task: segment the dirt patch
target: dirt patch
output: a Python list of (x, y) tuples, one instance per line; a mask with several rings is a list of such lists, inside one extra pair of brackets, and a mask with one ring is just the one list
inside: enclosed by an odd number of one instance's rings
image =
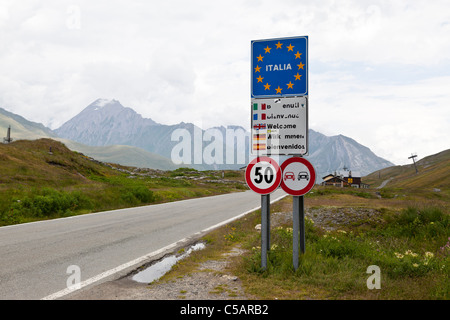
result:
[(326, 230), (332, 230), (350, 225), (359, 225), (367, 223), (382, 223), (383, 221), (381, 211), (376, 209), (368, 208), (339, 207), (321, 207), (319, 208), (309, 208), (306, 213), (306, 217), (310, 218), (318, 226)]

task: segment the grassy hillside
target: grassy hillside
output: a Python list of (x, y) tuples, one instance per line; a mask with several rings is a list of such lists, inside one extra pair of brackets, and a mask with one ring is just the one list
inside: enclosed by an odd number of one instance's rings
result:
[[(72, 151), (60, 142), (46, 138), (37, 140), (19, 140), (9, 144), (0, 144), (0, 225), (5, 225), (72, 215), (183, 199), (217, 194), (245, 189), (238, 171), (233, 179), (221, 179), (222, 172), (202, 171), (182, 168), (172, 171), (144, 169), (107, 164), (94, 160), (80, 153)], [(233, 172), (226, 172), (226, 176), (235, 175)]]
[(0, 168), (1, 172), (0, 181), (0, 188), (4, 189), (13, 187), (24, 188), (43, 186), (63, 188), (69, 186), (74, 187), (78, 185), (85, 185), (90, 181), (85, 176), (96, 175), (104, 176), (114, 174), (113, 170), (93, 162), (80, 154), (71, 151), (63, 144), (50, 139), (41, 139), (37, 140), (19, 140), (9, 144), (0, 144)]
[(370, 184), (373, 188), (381, 185), (384, 180), (389, 180), (385, 187), (392, 188), (398, 188), (421, 189), (427, 190), (438, 189), (448, 190), (450, 187), (450, 149), (441, 152), (437, 154), (426, 157), (416, 162), (418, 171), (417, 175), (414, 166), (415, 165), (394, 166), (377, 171), (365, 177), (364, 178), (364, 182)]

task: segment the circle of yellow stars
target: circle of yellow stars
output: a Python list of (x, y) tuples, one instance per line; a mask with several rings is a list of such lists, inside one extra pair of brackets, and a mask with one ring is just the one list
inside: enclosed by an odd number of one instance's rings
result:
[[(301, 80), (301, 76), (297, 70), (297, 74), (294, 77), (294, 83), (290, 82), (286, 84), (287, 89), (293, 89), (296, 80)], [(298, 50), (295, 54), (294, 51), (294, 46), (290, 43), (287, 47), (288, 51), (292, 51), (295, 55), (295, 59), (301, 59), (302, 54)], [(283, 44), (279, 41), (275, 44), (276, 48), (275, 50), (282, 49)], [(304, 70), (304, 65), (301, 61), (296, 65), (298, 68), (298, 70)], [(265, 54), (269, 54), (273, 47), (266, 46), (268, 47), (264, 48)], [(257, 83), (261, 82), (262, 84), (264, 78), (260, 74), (257, 78)], [(265, 91), (270, 89), (271, 85), (267, 82), (266, 84), (263, 84)], [(278, 86), (275, 90), (277, 94), (281, 94), (283, 89)], [(256, 57), (259, 62), (263, 62), (264, 56), (260, 55)], [(255, 69), (255, 73), (260, 73), (261, 67), (257, 66), (253, 69)]]

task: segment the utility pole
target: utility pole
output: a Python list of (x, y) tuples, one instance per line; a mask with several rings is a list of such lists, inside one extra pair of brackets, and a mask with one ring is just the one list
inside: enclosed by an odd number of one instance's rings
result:
[(415, 159), (413, 158), (417, 157), (417, 155), (413, 155), (413, 154), (409, 157), (407, 158), (410, 159), (412, 158), (413, 160), (414, 165), (416, 173), (417, 175), (418, 172), (417, 167), (415, 161)]
[(13, 139), (11, 137), (11, 126), (9, 126), (7, 130), (7, 135), (4, 139), (3, 137), (3, 142), (6, 144), (10, 143), (10, 141), (11, 143)]

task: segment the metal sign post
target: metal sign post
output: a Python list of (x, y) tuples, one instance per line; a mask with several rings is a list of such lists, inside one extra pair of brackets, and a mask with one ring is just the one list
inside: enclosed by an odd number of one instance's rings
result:
[(265, 195), (261, 195), (261, 269), (267, 269), (267, 254), (270, 249), (270, 193)]
[(305, 253), (305, 235), (304, 212), (304, 196), (293, 196), (293, 265), (295, 270), (297, 270), (299, 266), (299, 253)]

